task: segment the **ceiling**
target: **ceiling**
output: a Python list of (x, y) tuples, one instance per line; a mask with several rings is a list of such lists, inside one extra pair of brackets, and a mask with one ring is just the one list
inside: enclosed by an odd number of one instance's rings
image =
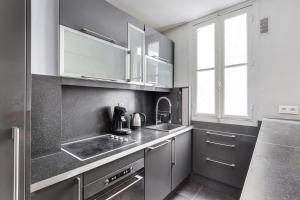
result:
[(241, 2), (246, 0), (106, 0), (115, 6), (142, 21), (148, 25), (160, 31), (164, 31), (206, 15)]

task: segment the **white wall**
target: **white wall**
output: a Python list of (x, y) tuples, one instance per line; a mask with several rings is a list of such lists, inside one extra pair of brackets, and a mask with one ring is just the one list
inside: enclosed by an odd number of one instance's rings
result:
[(59, 34), (58, 30), (59, 20), (59, 0), (31, 0), (31, 7), (32, 11), (31, 22), (31, 62), (32, 74), (54, 75), (58, 75), (58, 40)]
[(269, 17), (269, 24), (270, 30), (269, 34), (264, 36), (260, 35), (258, 43), (259, 47), (258, 61), (260, 73), (259, 93), (260, 107), (259, 117), (275, 117), (300, 119), (299, 115), (295, 116), (278, 115), (278, 104), (289, 105), (300, 105), (300, 25), (298, 20), (300, 19), (300, 0), (260, 0), (258, 6), (258, 11), (260, 18)]
[(189, 33), (189, 24), (186, 24), (171, 30), (165, 33), (168, 37), (169, 38), (175, 42), (175, 48), (174, 55), (175, 59), (174, 72), (174, 86), (177, 87), (184, 87), (189, 86), (189, 69), (188, 71), (189, 63)]
[[(300, 119), (300, 115), (283, 115), (278, 113), (278, 105), (296, 105), (300, 106), (300, 24), (298, 20), (300, 19), (300, 0), (257, 0), (256, 5), (256, 18), (257, 22), (262, 18), (269, 17), (269, 25), (270, 33), (261, 36), (256, 29), (257, 45), (257, 59), (256, 61), (258, 86), (257, 97), (256, 110), (259, 120), (265, 117), (269, 117), (293, 119)], [(190, 40), (189, 31), (189, 26), (185, 25), (164, 33), (175, 42), (175, 86), (184, 86), (189, 83), (189, 73), (190, 61), (188, 44)]]

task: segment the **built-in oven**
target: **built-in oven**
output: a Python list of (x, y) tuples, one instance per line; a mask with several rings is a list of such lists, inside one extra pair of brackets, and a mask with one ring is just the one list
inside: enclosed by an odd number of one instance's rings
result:
[(92, 200), (144, 200), (145, 191), (144, 186), (144, 158), (137, 161), (112, 173), (111, 173), (100, 179), (84, 187), (84, 193), (85, 199)]

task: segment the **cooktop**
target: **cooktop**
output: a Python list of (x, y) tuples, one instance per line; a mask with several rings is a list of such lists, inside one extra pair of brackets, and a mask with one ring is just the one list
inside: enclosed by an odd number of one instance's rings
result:
[(85, 139), (73, 142), (62, 144), (62, 150), (76, 158), (82, 161), (96, 157), (104, 154), (136, 143), (137, 141), (120, 136), (109, 134), (99, 136)]

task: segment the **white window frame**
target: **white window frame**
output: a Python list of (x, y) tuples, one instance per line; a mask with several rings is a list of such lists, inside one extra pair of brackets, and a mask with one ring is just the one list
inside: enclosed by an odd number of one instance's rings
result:
[[(253, 51), (256, 42), (255, 33), (254, 6), (253, 2), (249, 2), (240, 4), (213, 14), (201, 19), (195, 21), (191, 23), (191, 60), (192, 58), (191, 73), (192, 81), (191, 79), (192, 93), (192, 121), (202, 121), (235, 124), (256, 126), (257, 124), (255, 108), (256, 95), (255, 94), (256, 84), (255, 55)], [(224, 40), (224, 21), (228, 19), (242, 14), (247, 12), (248, 28), (248, 57), (247, 64), (248, 68), (247, 72), (248, 80), (247, 84), (248, 94), (247, 93), (248, 101), (248, 116), (238, 116), (224, 115), (224, 79), (225, 63)], [(197, 29), (204, 27), (215, 22), (215, 114), (211, 114), (197, 113), (197, 73), (194, 72), (202, 71), (197, 69)]]

